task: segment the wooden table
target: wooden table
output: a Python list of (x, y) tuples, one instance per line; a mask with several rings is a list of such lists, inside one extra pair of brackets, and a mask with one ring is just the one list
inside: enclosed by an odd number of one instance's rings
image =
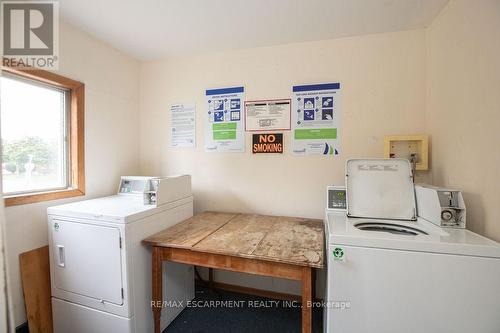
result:
[(324, 246), (323, 224), (321, 220), (287, 217), (211, 212), (204, 212), (147, 238), (142, 242), (153, 247), (152, 256), (152, 298), (155, 333), (160, 333), (160, 323), (162, 296), (162, 261), (169, 261), (226, 270), (302, 281), (302, 332), (311, 332), (312, 318), (312, 268), (323, 268)]

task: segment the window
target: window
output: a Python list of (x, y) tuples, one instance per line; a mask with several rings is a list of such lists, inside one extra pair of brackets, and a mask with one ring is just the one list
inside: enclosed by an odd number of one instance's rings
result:
[(52, 73), (38, 70), (21, 70), (3, 67), (0, 79), (0, 110), (2, 157), (2, 185), (6, 206), (70, 197), (84, 194), (83, 142), (83, 108), (84, 88), (83, 84)]
[(0, 79), (0, 86), (1, 134), (3, 157), (2, 161), (3, 181), (3, 192), (6, 196), (41, 191), (63, 189), (69, 187), (67, 162), (68, 158), (67, 139), (68, 99), (69, 91), (27, 80), (11, 75), (3, 75)]

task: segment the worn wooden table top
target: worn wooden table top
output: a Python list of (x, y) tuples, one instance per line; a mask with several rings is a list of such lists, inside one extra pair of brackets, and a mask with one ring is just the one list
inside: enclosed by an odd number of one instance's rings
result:
[(147, 238), (143, 242), (148, 245), (166, 247), (189, 249), (195, 251), (213, 253), (253, 259), (272, 261), (319, 268), (323, 267), (324, 245), (323, 224), (321, 220), (287, 217), (213, 212), (204, 212)]

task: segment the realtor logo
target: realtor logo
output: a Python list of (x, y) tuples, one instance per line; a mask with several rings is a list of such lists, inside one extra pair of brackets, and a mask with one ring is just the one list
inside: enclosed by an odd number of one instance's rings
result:
[(2, 1), (1, 4), (3, 63), (4, 66), (30, 68), (57, 69), (58, 47), (58, 2), (52, 1)]

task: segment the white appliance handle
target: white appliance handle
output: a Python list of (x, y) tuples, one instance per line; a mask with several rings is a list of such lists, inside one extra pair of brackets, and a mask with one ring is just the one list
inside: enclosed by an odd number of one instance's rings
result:
[(57, 245), (58, 253), (58, 266), (63, 267), (64, 269), (65, 265), (65, 259), (64, 246), (62, 245)]

